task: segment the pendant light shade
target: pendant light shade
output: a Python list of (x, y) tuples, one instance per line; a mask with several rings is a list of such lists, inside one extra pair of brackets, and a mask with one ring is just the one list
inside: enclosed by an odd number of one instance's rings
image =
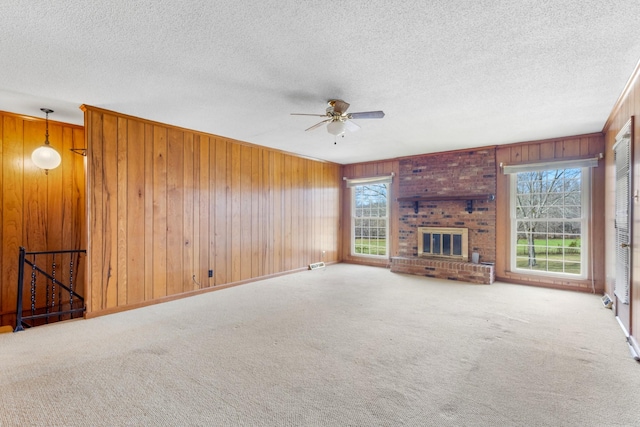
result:
[(48, 115), (54, 111), (46, 108), (41, 108), (41, 111), (45, 112), (46, 116), (46, 128), (44, 144), (33, 151), (31, 158), (34, 164), (39, 168), (44, 169), (47, 174), (49, 170), (53, 169), (59, 166), (61, 162), (61, 156), (50, 144), (48, 138), (49, 135), (48, 130)]
[(346, 127), (344, 122), (339, 120), (335, 120), (328, 123), (327, 127), (327, 131), (331, 134), (336, 136), (340, 135), (344, 133)]
[(39, 168), (46, 170), (54, 169), (60, 165), (61, 161), (61, 157), (59, 153), (53, 148), (50, 145), (46, 144), (41, 146), (34, 150), (31, 156), (33, 163)]

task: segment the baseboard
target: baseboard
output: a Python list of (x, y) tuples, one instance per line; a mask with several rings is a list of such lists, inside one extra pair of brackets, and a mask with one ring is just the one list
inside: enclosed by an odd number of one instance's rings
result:
[(622, 322), (618, 316), (615, 317), (622, 330), (625, 336), (629, 349), (631, 357), (640, 362), (640, 346), (634, 337), (630, 335), (627, 329)]
[[(217, 285), (177, 294), (158, 298), (152, 300), (105, 309), (85, 312), (84, 318), (88, 319), (144, 307), (163, 303), (206, 293), (212, 292), (259, 281), (309, 270), (308, 266), (290, 270), (229, 283)], [(338, 264), (338, 261), (323, 263), (326, 265)]]
[(627, 342), (629, 346), (631, 355), (635, 360), (640, 362), (640, 346), (633, 336), (629, 336), (628, 338), (627, 336)]
[(620, 316), (617, 316), (615, 317), (625, 336), (625, 338), (629, 338), (630, 336), (629, 332), (628, 331), (623, 323), (619, 317)]

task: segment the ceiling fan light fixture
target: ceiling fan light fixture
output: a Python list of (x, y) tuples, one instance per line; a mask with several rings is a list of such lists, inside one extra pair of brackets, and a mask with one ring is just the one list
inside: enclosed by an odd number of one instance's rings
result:
[(345, 131), (346, 127), (344, 122), (339, 120), (335, 120), (328, 123), (327, 127), (327, 131), (331, 134), (337, 136), (338, 136), (345, 133)]
[(49, 135), (48, 128), (48, 115), (54, 111), (47, 108), (40, 108), (46, 115), (46, 127), (44, 144), (33, 151), (31, 157), (33, 163), (39, 168), (44, 170), (47, 175), (48, 171), (59, 166), (61, 162), (61, 156), (50, 144), (48, 139)]

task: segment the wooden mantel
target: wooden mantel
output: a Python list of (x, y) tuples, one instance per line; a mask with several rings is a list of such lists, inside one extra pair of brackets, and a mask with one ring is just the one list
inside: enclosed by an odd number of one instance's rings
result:
[(466, 210), (471, 214), (473, 207), (473, 200), (491, 201), (495, 200), (495, 194), (464, 194), (460, 195), (446, 195), (424, 196), (420, 196), (400, 197), (396, 199), (399, 202), (414, 202), (414, 211), (417, 215), (419, 211), (419, 202), (424, 201), (428, 202), (431, 201), (457, 201), (459, 200), (466, 201), (467, 205)]

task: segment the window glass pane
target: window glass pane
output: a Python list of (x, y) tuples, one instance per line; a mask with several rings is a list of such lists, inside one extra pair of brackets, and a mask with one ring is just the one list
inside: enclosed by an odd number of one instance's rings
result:
[(388, 226), (387, 209), (387, 202), (388, 188), (386, 184), (370, 184), (358, 186), (352, 188), (353, 201), (352, 235), (354, 236), (352, 244), (352, 253), (357, 254), (380, 256), (385, 256), (387, 252), (387, 230)]
[(515, 194), (512, 200), (514, 219), (514, 244), (512, 250), (515, 268), (550, 273), (572, 274), (583, 275), (581, 259), (582, 253), (581, 248), (584, 213), (582, 207), (583, 197), (582, 193), (583, 171), (579, 169), (553, 169), (541, 171), (518, 173), (515, 178)]
[(454, 235), (453, 238), (453, 255), (462, 255), (462, 236), (460, 235)]
[(439, 234), (433, 234), (432, 237), (432, 251), (430, 251), (434, 254), (439, 254), (441, 253), (440, 249), (441, 245), (441, 235)]
[(450, 255), (451, 253), (451, 235), (449, 234), (443, 234), (442, 237), (442, 255)]

